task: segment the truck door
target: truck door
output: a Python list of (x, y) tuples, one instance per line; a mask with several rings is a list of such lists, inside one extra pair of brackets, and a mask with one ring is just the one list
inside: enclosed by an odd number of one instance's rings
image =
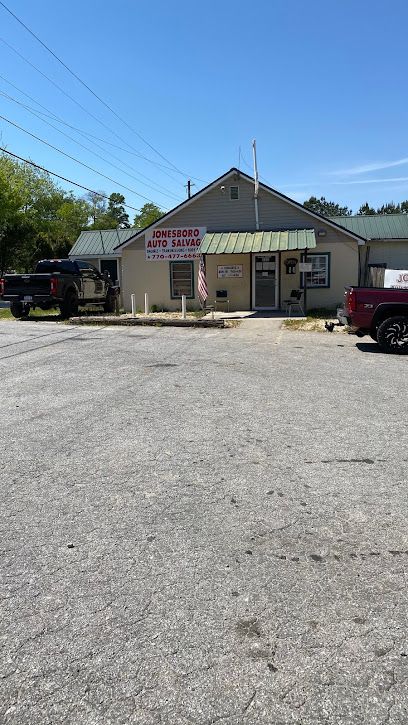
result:
[(104, 298), (105, 294), (105, 288), (104, 281), (102, 276), (96, 268), (92, 267), (91, 272), (91, 277), (93, 284), (93, 299), (98, 300)]
[(81, 260), (77, 260), (76, 262), (80, 271), (82, 292), (81, 298), (85, 301), (94, 299), (95, 295), (94, 282), (92, 278), (93, 270), (94, 268), (88, 263)]

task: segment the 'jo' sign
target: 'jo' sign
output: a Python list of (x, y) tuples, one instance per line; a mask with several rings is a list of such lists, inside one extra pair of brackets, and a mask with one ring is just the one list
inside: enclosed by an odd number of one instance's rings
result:
[(145, 239), (145, 252), (147, 261), (154, 261), (191, 260), (199, 257), (199, 248), (203, 237), (206, 232), (206, 227), (186, 227), (184, 228), (157, 228), (146, 232)]
[(408, 289), (408, 270), (400, 270), (386, 269), (384, 275), (384, 288), (404, 289)]

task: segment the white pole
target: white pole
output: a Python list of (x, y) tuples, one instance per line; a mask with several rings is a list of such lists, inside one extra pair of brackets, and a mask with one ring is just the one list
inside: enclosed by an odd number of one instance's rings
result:
[(135, 294), (131, 294), (131, 311), (132, 317), (135, 317), (136, 315), (136, 296)]
[(182, 319), (186, 319), (186, 295), (182, 295), (181, 301), (182, 303)]
[(259, 181), (257, 164), (256, 145), (256, 141), (254, 138), (253, 143), (253, 152), (254, 174), (255, 185), (254, 192), (255, 219), (256, 226), (256, 230), (259, 230), (259, 218), (258, 201), (258, 197)]
[(148, 315), (149, 313), (149, 296), (147, 292), (145, 292), (145, 315)]

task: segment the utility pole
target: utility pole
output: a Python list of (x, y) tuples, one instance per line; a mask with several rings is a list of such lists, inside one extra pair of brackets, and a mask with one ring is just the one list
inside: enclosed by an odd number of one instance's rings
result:
[(191, 187), (196, 185), (190, 181), (192, 180), (188, 180), (186, 185), (184, 185), (187, 189), (187, 196), (189, 200), (191, 197)]

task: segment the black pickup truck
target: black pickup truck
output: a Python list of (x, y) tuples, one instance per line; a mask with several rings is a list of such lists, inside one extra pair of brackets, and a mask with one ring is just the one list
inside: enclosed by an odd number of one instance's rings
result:
[(43, 310), (59, 307), (62, 318), (68, 318), (78, 314), (78, 307), (88, 305), (102, 305), (105, 312), (114, 312), (120, 288), (114, 286), (108, 276), (101, 275), (93, 265), (83, 261), (72, 261), (68, 259), (55, 259), (38, 261), (34, 274), (7, 274), (0, 281), (0, 298), (10, 302), (10, 309), (13, 316), (17, 318), (23, 318), (28, 316), (31, 308), (38, 307)]

